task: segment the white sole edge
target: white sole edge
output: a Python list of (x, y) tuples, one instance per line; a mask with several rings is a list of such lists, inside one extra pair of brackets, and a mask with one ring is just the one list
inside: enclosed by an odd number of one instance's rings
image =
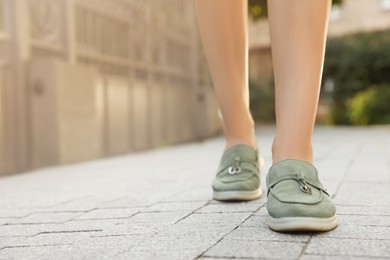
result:
[(215, 200), (226, 201), (231, 201), (236, 200), (240, 201), (249, 200), (253, 200), (257, 199), (261, 197), (262, 193), (261, 189), (259, 187), (259, 189), (252, 191), (226, 191), (220, 192), (214, 191), (213, 193), (213, 197)]
[(336, 215), (330, 218), (323, 218), (301, 217), (296, 217), (274, 218), (269, 216), (267, 220), (267, 225), (268, 223), (269, 228), (275, 231), (287, 232), (294, 231), (329, 231), (337, 227), (338, 223)]

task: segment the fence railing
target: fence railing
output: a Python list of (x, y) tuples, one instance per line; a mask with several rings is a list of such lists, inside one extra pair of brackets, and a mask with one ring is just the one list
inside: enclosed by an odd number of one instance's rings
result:
[[(0, 0), (0, 174), (23, 171), (41, 166), (81, 161), (206, 137), (220, 129), (212, 92), (197, 30), (192, 1), (182, 0), (164, 0), (160, 1), (144, 0)], [(76, 147), (84, 140), (86, 144), (84, 148)]]

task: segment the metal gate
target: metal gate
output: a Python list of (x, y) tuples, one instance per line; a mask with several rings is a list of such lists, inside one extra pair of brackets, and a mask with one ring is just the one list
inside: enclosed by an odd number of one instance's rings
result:
[(186, 0), (164, 0), (160, 1), (146, 0), (1, 0), (0, 9), (0, 174), (18, 172), (42, 166), (87, 160), (206, 137), (221, 130), (205, 62), (202, 53), (192, 3)]

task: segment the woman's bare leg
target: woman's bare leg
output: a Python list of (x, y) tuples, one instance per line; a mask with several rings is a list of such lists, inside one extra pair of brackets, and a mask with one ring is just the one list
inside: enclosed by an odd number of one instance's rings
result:
[(199, 29), (206, 54), (214, 85), (215, 92), (219, 103), (223, 118), (226, 141), (225, 149), (237, 144), (248, 144), (257, 149), (254, 131), (254, 122), (249, 109), (248, 71), (247, 22), (247, 0), (195, 0), (195, 4), (198, 18)]
[(328, 16), (330, 10), (331, 0), (269, 0), (268, 4), (271, 33), (272, 51), (276, 90), (276, 134), (273, 145), (273, 163), (286, 159), (300, 159), (312, 163), (313, 158), (312, 145), (312, 135), (317, 107), (322, 73)]

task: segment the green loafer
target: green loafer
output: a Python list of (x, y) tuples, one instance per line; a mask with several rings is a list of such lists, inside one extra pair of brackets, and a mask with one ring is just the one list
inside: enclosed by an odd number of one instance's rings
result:
[(235, 200), (253, 200), (258, 198), (261, 196), (260, 181), (260, 170), (263, 164), (262, 156), (259, 160), (258, 150), (246, 144), (238, 144), (227, 149), (223, 154), (218, 167), (217, 174), (212, 183), (213, 193), (213, 199), (224, 201)]
[(312, 165), (304, 161), (292, 159), (288, 159), (279, 162), (271, 167), (266, 179), (267, 189), (267, 209), (269, 213), (268, 226), (275, 231), (326, 231), (334, 229), (337, 225), (336, 211), (335, 206), (328, 193), (319, 180), (316, 168)]

